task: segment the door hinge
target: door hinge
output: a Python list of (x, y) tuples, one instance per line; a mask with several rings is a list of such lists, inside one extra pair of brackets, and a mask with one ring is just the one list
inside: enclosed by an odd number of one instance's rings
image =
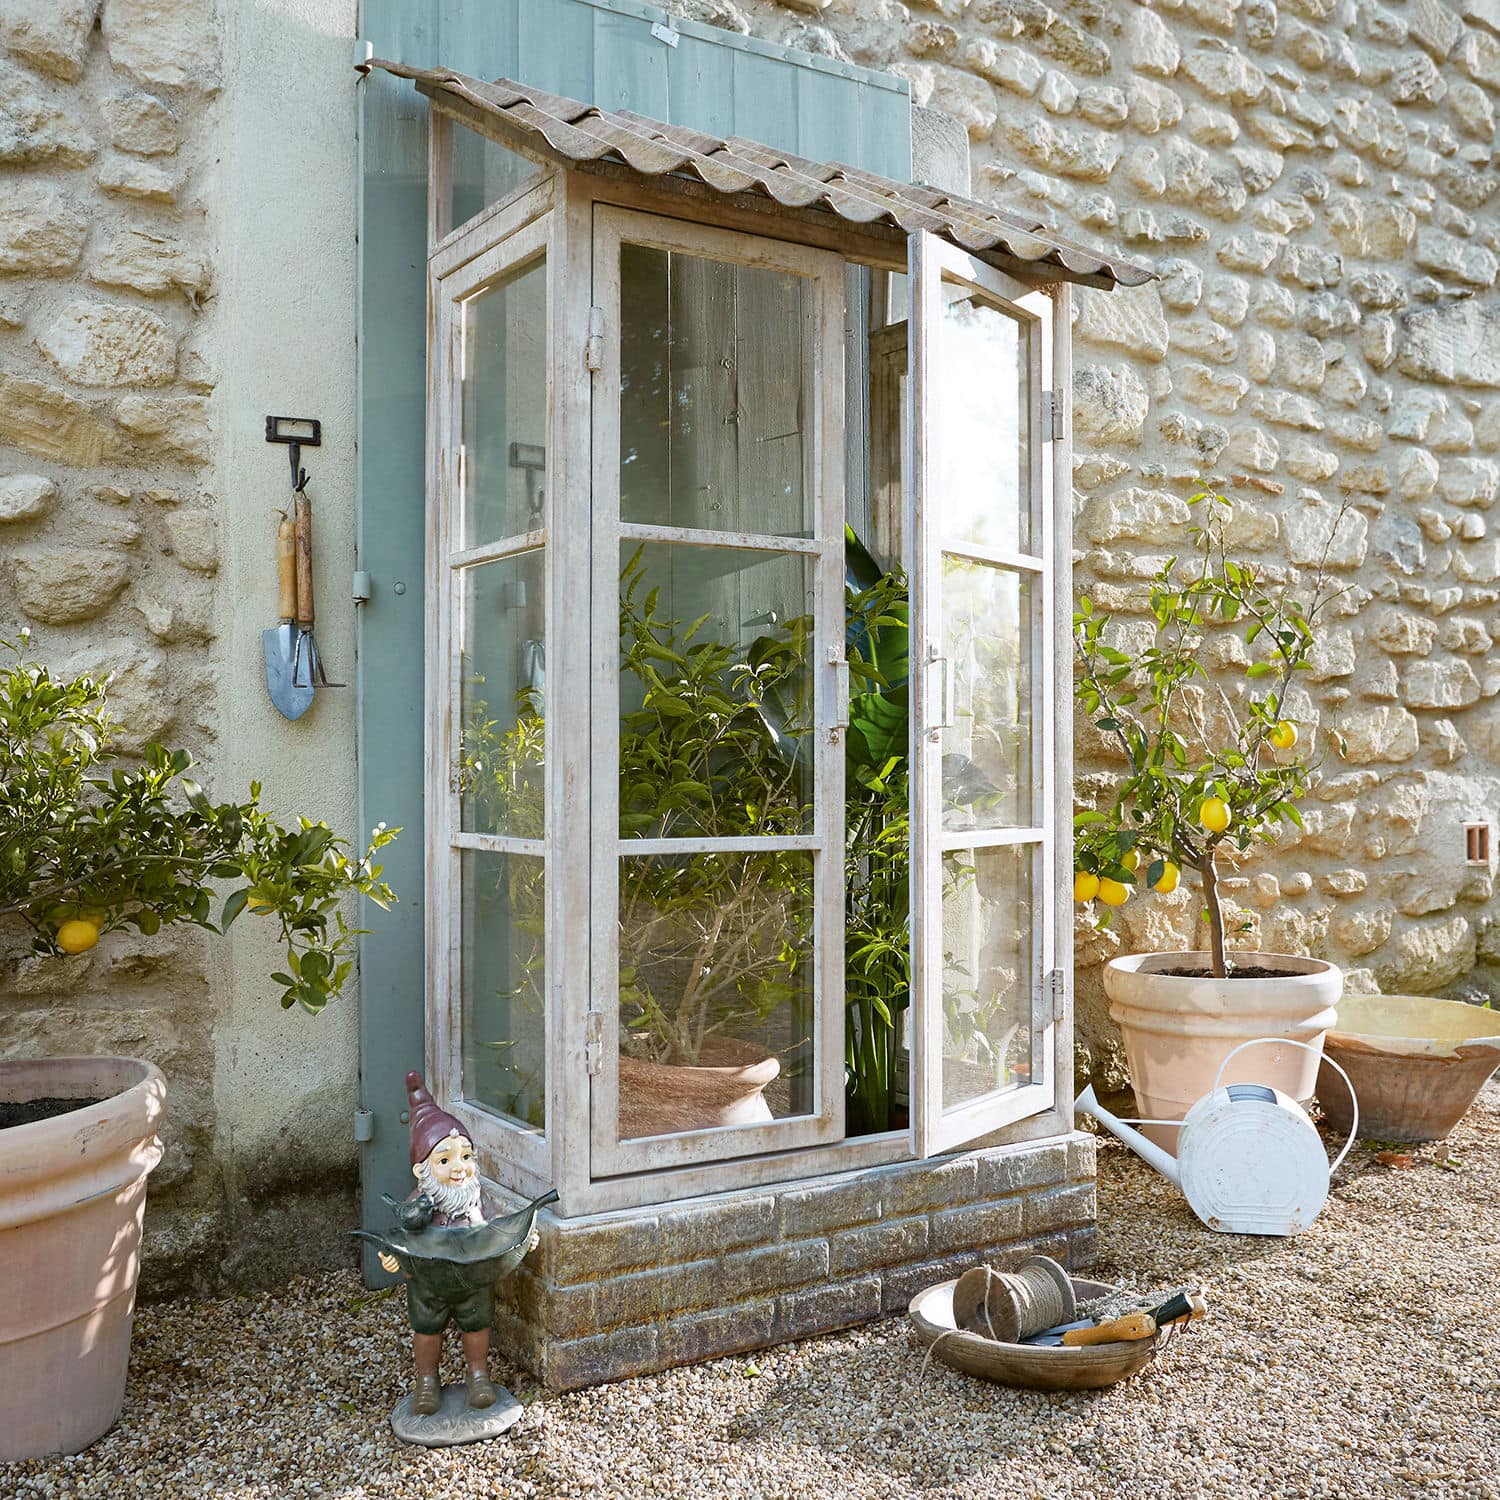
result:
[(366, 570), (355, 570), (352, 575), (352, 585), (351, 590), (353, 602), (360, 604), (368, 602), (371, 596), (371, 574)]
[(602, 370), (603, 365), (605, 325), (604, 310), (598, 306), (591, 306), (589, 318), (589, 332), (586, 345), (585, 358), (586, 368), (596, 372)]
[(1066, 977), (1061, 968), (1049, 971), (1045, 977), (1045, 983), (1050, 1004), (1052, 1022), (1061, 1023), (1065, 1019), (1067, 994)]
[(1041, 394), (1041, 412), (1043, 441), (1059, 441), (1064, 437), (1063, 422), (1063, 411), (1061, 403), (1056, 400), (1053, 392), (1045, 389)]
[(589, 1076), (599, 1076), (603, 1070), (603, 1051), (604, 1017), (602, 1011), (591, 1011), (585, 1012), (585, 1049), (586, 1071)]
[(361, 1108), (354, 1111), (354, 1139), (356, 1143), (362, 1144), (371, 1142), (374, 1137), (374, 1115), (372, 1111)]

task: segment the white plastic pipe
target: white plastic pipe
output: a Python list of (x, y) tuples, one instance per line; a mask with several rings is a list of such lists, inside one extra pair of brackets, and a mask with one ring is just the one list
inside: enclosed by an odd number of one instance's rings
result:
[(1104, 1108), (1098, 1101), (1091, 1083), (1075, 1100), (1075, 1111), (1088, 1115), (1096, 1120), (1144, 1160), (1180, 1189), (1181, 1183), (1178, 1162), (1173, 1156)]

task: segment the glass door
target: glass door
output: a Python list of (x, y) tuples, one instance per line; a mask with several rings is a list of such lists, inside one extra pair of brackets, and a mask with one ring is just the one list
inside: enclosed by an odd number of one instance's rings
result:
[(1050, 453), (1044, 463), (1043, 385), (1051, 366), (1051, 301), (928, 234), (911, 240), (910, 400), (914, 541), (915, 772), (913, 790), (913, 966), (918, 1003), (914, 1029), (915, 1125), (920, 1155), (946, 1150), (1046, 1108), (1053, 1103), (1053, 728)]
[(832, 254), (600, 205), (594, 219), (594, 542), (593, 999), (588, 1021), (593, 1176), (685, 1165), (840, 1139), (843, 1131), (842, 1007), (843, 735), (848, 693), (843, 627), (843, 266)]

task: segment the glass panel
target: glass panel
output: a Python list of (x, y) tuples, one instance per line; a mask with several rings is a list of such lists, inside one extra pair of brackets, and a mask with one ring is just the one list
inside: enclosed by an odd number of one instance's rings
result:
[(811, 1113), (814, 1100), (814, 856), (810, 853), (758, 852), (625, 857), (620, 861), (620, 1005), (619, 1134), (622, 1139), (742, 1124)]
[(545, 864), (542, 855), (509, 855), (467, 850), (461, 852), (460, 970), (461, 976), (464, 1094), (475, 1103), (539, 1130), (545, 1128)]
[(943, 827), (952, 830), (1033, 826), (1033, 697), (1034, 586), (1027, 575), (947, 554), (942, 561), (943, 653), (946, 663), (947, 726), (942, 741)]
[(540, 527), (543, 520), (547, 423), (546, 266), (542, 259), (475, 294), (463, 304), (462, 481), (461, 526), (457, 529), (464, 548), (480, 545)]
[(801, 833), (811, 829), (813, 790), (812, 679), (810, 670), (813, 561), (804, 555), (655, 543), (622, 546), (620, 692), (620, 832), (622, 837), (739, 837)]
[(1034, 548), (1029, 443), (1029, 327), (996, 309), (970, 289), (945, 282), (941, 286), (943, 309), (938, 336), (934, 387), (928, 408), (937, 421), (935, 487), (942, 541), (960, 548), (968, 544), (1031, 554)]
[(1032, 1082), (1032, 1029), (1033, 942), (1032, 873), (1037, 846), (1027, 845), (947, 852), (943, 856), (943, 1009), (942, 1098), (945, 1111)]
[(456, 229), (489, 205), (499, 202), (543, 171), (538, 164), (455, 122), (451, 126), (452, 143), (450, 225)]
[(814, 292), (807, 278), (633, 245), (621, 246), (621, 516), (625, 522), (794, 536), (811, 536), (814, 486), (810, 478), (814, 385), (809, 354), (814, 333)]
[(460, 827), (463, 831), (540, 838), (544, 835), (544, 589), (544, 551), (538, 549), (465, 569), (457, 590), (461, 610), (453, 628), (459, 657), (458, 791), (460, 798)]

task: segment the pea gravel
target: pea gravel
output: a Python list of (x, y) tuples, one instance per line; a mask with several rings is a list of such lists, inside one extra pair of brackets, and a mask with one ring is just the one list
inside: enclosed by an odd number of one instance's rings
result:
[(495, 1366), (530, 1409), (510, 1437), (474, 1448), (430, 1452), (396, 1447), (386, 1420), (407, 1379), (407, 1341), (399, 1298), (361, 1306), (362, 1288), (348, 1272), (300, 1280), (274, 1295), (147, 1306), (140, 1312), (124, 1417), (88, 1454), (0, 1469), (0, 1496), (219, 1497), (223, 1500), (618, 1496), (789, 1500), (793, 1497), (1150, 1497), (1500, 1497), (1500, 1087), (1492, 1083), (1450, 1141), (1416, 1149), (1412, 1166), (1385, 1165), (1372, 1147), (1357, 1147), (1316, 1227), (1292, 1242), (1212, 1235), (1199, 1226), (1176, 1191), (1111, 1140), (1100, 1148), (1100, 1274), (1143, 1290), (1201, 1280), (1212, 1314), (1138, 1377), (1106, 1392), (1050, 1396), (998, 1388), (931, 1363), (919, 1388), (920, 1353), (901, 1318), (777, 1350), (564, 1396), (541, 1395), (527, 1376)]

